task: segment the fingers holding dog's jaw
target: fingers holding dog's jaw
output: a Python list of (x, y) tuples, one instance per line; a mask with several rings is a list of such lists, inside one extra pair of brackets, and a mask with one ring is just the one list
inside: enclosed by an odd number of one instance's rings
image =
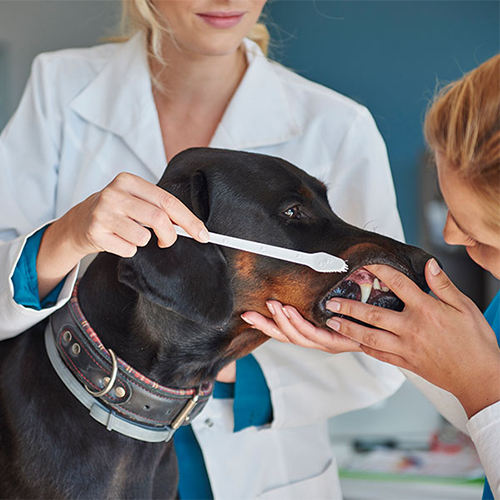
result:
[(359, 343), (342, 335), (337, 332), (317, 327), (302, 317), (298, 311), (291, 306), (285, 306), (283, 310), (287, 312), (291, 326), (294, 328), (293, 333), (299, 339), (303, 338), (308, 340), (314, 348), (333, 353), (361, 351)]
[(418, 285), (400, 271), (390, 266), (376, 264), (372, 264), (365, 267), (386, 284), (395, 295), (406, 304), (413, 304), (424, 301), (428, 298), (428, 295), (420, 289)]
[(318, 328), (301, 316), (296, 309), (291, 306), (282, 306), (278, 301), (268, 301), (267, 306), (273, 317), (272, 320), (261, 315), (255, 312), (246, 312), (242, 317), (246, 322), (251, 322), (253, 327), (261, 331), (267, 335), (281, 342), (290, 343), (303, 347), (315, 349), (333, 353), (361, 351), (360, 344), (337, 333), (324, 329)]
[(272, 338), (285, 343), (289, 343), (288, 339), (279, 329), (274, 321), (254, 311), (252, 311), (243, 313), (241, 316), (242, 319), (253, 328), (258, 330)]
[[(334, 313), (358, 320), (375, 327), (391, 331), (397, 331), (405, 320), (403, 313), (353, 300), (337, 297), (326, 302), (326, 308)], [(338, 319), (334, 316), (333, 320)]]
[(377, 329), (350, 321), (344, 318), (333, 317), (327, 321), (327, 325), (335, 331), (351, 340), (359, 343), (363, 347), (373, 349), (387, 353), (399, 353), (401, 349), (401, 342), (397, 336), (389, 331)]
[[(324, 350), (323, 346), (318, 344), (307, 335), (297, 329), (291, 322), (291, 318), (292, 316), (288, 310), (284, 308), (282, 304), (277, 301), (268, 301), (267, 305), (280, 332), (287, 338), (289, 342), (302, 347)], [(304, 320), (302, 320), (313, 328), (315, 327)], [(303, 324), (301, 330), (306, 330)]]

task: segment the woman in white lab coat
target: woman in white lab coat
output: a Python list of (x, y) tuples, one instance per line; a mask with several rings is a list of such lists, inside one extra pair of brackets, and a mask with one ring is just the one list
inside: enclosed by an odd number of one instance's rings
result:
[[(152, 2), (136, 0), (123, 4), (132, 8), (135, 32), (126, 42), (38, 55), (20, 105), (0, 137), (0, 283), (0, 338), (14, 337), (68, 302), (82, 258), (102, 250), (128, 256), (147, 243), (149, 234), (137, 221), (153, 228), (165, 247), (175, 240), (170, 221), (178, 222), (203, 241), (203, 224), (172, 198), (164, 197), (155, 186), (170, 158), (189, 146), (207, 146), (250, 151), (283, 157), (328, 184), (331, 207), (348, 222), (375, 230), (401, 240), (403, 236), (385, 147), (369, 111), (346, 97), (307, 80), (268, 60), (262, 52), (266, 41), (250, 39), (265, 0), (195, 0)], [(342, 353), (335, 356), (270, 340), (254, 352), (254, 358), (267, 386), (272, 407), (272, 419), (234, 431), (236, 398), (213, 399), (191, 426), (201, 448), (213, 495), (219, 499), (266, 498), (341, 498), (336, 466), (329, 442), (327, 418), (374, 404), (395, 392), (404, 380), (398, 370), (361, 353)], [(32, 270), (31, 285), (23, 289), (21, 262), (35, 240), (36, 266)], [(245, 373), (232, 366), (219, 376), (222, 381), (238, 383)]]
[[(426, 265), (426, 280), (435, 297), (428, 296), (400, 272), (386, 266), (367, 266), (371, 271), (403, 300), (405, 307), (401, 314), (345, 299), (333, 299), (326, 307), (342, 316), (329, 319), (330, 332), (316, 328), (305, 320), (293, 308), (271, 301), (277, 324), (253, 312), (244, 314), (248, 321), (275, 338), (295, 344), (334, 352), (335, 342), (347, 338), (359, 342), (364, 352), (376, 358), (403, 368), (407, 374), (448, 418), (471, 437), (475, 444), (489, 482), (485, 486), (484, 499), (500, 498), (500, 291), (483, 315), (474, 303), (457, 289), (432, 258)], [(428, 112), (424, 129), (427, 140), (435, 156), (440, 188), (448, 208), (448, 215), (442, 236), (449, 245), (464, 245), (470, 258), (500, 280), (500, 54), (443, 89)], [(377, 327), (372, 329), (352, 322), (344, 317), (354, 318)], [(456, 396), (463, 408), (452, 404)]]

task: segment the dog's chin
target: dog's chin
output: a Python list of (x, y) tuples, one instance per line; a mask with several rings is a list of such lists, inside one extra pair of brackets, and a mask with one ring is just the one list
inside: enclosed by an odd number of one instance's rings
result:
[(332, 288), (321, 302), (320, 307), (322, 315), (326, 320), (334, 316), (345, 317), (356, 323), (370, 326), (363, 322), (356, 319), (335, 313), (326, 308), (327, 301), (336, 297), (345, 298), (396, 311), (402, 311), (404, 308), (404, 302), (395, 295), (388, 287), (365, 268), (361, 267), (351, 273)]

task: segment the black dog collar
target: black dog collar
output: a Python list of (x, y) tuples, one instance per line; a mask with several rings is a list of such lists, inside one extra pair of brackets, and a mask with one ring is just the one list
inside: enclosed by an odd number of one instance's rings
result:
[(197, 388), (185, 390), (164, 387), (144, 376), (104, 347), (100, 340), (83, 315), (78, 303), (76, 285), (71, 299), (66, 305), (51, 316), (45, 335), (46, 346), (49, 357), (56, 372), (75, 397), (90, 410), (91, 416), (111, 430), (142, 441), (155, 442), (168, 441), (179, 426), (190, 422), (203, 408), (208, 401), (213, 389), (213, 383), (205, 384)]

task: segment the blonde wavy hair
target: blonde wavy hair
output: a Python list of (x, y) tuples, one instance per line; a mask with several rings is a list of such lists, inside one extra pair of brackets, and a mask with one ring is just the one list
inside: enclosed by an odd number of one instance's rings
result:
[[(120, 27), (120, 36), (113, 39), (116, 41), (123, 41), (128, 39), (135, 33), (140, 30), (146, 33), (148, 40), (148, 47), (149, 55), (162, 65), (166, 63), (162, 55), (162, 40), (164, 36), (171, 36), (171, 32), (153, 4), (151, 0), (122, 0), (122, 13)], [(269, 47), (270, 35), (266, 25), (261, 22), (257, 22), (253, 27), (248, 37), (257, 44), (267, 57)]]
[(427, 112), (424, 127), (424, 132), (427, 143), (434, 153), (438, 152), (443, 155), (447, 166), (455, 172), (479, 195), (487, 215), (484, 222), (492, 229), (500, 230), (500, 55), (496, 55), (465, 75), (460, 79), (444, 87), (436, 96)]

